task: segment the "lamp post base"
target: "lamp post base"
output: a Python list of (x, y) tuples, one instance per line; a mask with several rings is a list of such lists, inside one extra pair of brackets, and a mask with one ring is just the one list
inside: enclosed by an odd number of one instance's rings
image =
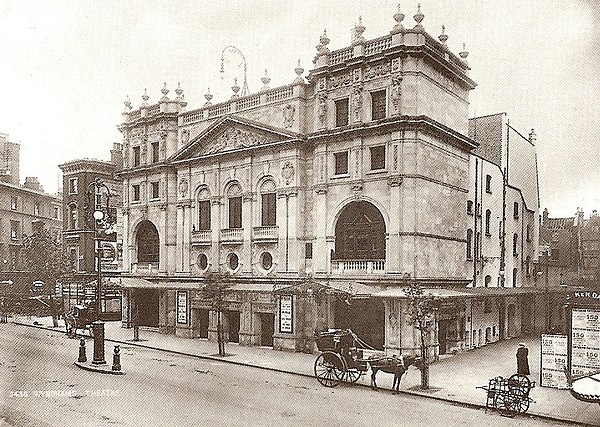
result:
[(94, 348), (92, 364), (99, 365), (106, 364), (104, 353), (104, 322), (98, 321), (92, 322), (92, 327), (94, 338)]

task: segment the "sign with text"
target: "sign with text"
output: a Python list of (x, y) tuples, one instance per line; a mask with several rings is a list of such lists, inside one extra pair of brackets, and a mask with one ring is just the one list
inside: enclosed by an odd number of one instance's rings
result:
[(177, 291), (177, 324), (187, 324), (187, 291)]
[(279, 302), (279, 333), (293, 333), (293, 297), (290, 295), (281, 295)]
[(556, 335), (542, 334), (541, 341), (541, 360), (540, 385), (544, 387), (550, 387), (562, 389), (568, 389), (568, 381), (564, 369), (567, 364), (567, 360), (568, 344), (566, 335)]
[(596, 308), (573, 308), (571, 312), (571, 374), (575, 377), (600, 371), (600, 307)]

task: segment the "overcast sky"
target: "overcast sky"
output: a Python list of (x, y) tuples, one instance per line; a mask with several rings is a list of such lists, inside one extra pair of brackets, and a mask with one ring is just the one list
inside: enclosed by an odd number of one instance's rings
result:
[[(272, 79), (271, 87), (291, 83), (298, 58), (308, 73), (319, 37), (326, 27), (332, 50), (350, 45), (351, 29), (361, 14), (367, 40), (389, 33), (394, 24), (397, 1), (360, 0), (244, 1), (162, 1), (142, 0), (116, 1), (0, 0), (0, 82), (3, 100), (0, 104), (0, 132), (7, 133), (12, 141), (21, 143), (21, 178), (38, 175), (46, 191), (55, 192), (59, 183), (60, 163), (82, 157), (108, 159), (112, 143), (122, 141), (116, 126), (121, 120), (124, 96), (129, 94), (134, 108), (138, 108), (145, 88), (154, 104), (165, 81), (172, 97), (179, 81), (191, 109), (202, 106), (208, 86), (218, 102), (229, 98), (234, 76), (242, 80), (241, 61), (236, 55), (227, 55), (225, 79), (219, 78), (221, 51), (232, 44), (244, 53), (248, 69), (248, 83), (251, 93), (260, 89), (265, 67)], [(535, 127), (537, 138), (541, 206), (549, 208), (551, 216), (572, 216), (579, 205), (588, 214), (594, 209), (600, 210), (600, 158), (597, 153), (600, 137), (600, 35), (600, 3), (590, 0), (422, 0), (425, 30), (436, 38), (445, 24), (449, 48), (457, 54), (465, 42), (472, 76), (479, 86), (471, 92), (470, 116), (507, 112), (512, 124), (525, 136)], [(401, 0), (401, 9), (406, 16), (403, 25), (413, 27), (418, 1)]]

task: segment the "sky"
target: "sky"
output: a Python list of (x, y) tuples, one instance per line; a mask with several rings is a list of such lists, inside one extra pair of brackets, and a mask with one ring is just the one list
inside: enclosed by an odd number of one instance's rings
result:
[[(56, 193), (61, 180), (58, 164), (80, 158), (109, 159), (113, 142), (122, 142), (118, 129), (127, 94), (136, 109), (146, 88), (152, 104), (158, 101), (165, 81), (171, 97), (180, 82), (190, 110), (203, 106), (208, 88), (214, 96), (213, 103), (229, 99), (234, 78), (243, 81), (243, 61), (237, 53), (226, 52), (223, 79), (220, 73), (223, 48), (233, 44), (246, 58), (249, 92), (259, 91), (266, 68), (273, 87), (293, 82), (298, 58), (308, 75), (320, 36), (326, 27), (332, 50), (350, 45), (351, 30), (361, 15), (367, 40), (390, 33), (398, 1), (367, 0), (239, 1), (176, 1), (134, 0), (122, 1), (0, 0), (0, 83), (4, 101), (0, 102), (0, 132), (9, 134), (10, 141), (21, 143), (21, 182), (27, 176), (38, 176), (46, 191)], [(470, 93), (470, 117), (506, 111), (512, 125), (525, 135), (536, 129), (541, 208), (548, 207), (551, 217), (572, 216), (580, 206), (588, 216), (593, 209), (600, 209), (600, 156), (596, 153), (600, 140), (600, 11), (600, 2), (589, 0), (421, 0), (424, 30), (437, 38), (444, 24), (450, 50), (458, 54), (465, 42), (472, 77), (479, 85)], [(400, 0), (404, 27), (414, 27), (418, 1)]]

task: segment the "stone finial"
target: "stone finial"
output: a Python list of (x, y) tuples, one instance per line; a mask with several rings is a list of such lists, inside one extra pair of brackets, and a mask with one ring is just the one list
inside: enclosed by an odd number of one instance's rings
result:
[(302, 77), (303, 71), (304, 73), (304, 68), (302, 68), (301, 63), (299, 58), (298, 61), (296, 68), (294, 70), (297, 76), (295, 80), (294, 79), (294, 83), (304, 83), (304, 79)]
[(355, 26), (353, 30), (353, 36), (352, 45), (364, 44), (365, 43), (365, 39), (362, 34), (363, 34), (366, 28), (362, 23), (362, 18), (360, 15), (359, 18), (358, 24), (355, 24)]
[(175, 100), (176, 101), (183, 107), (184, 107), (188, 104), (187, 103), (184, 98), (185, 94), (184, 96), (183, 90), (180, 85), (180, 82), (178, 82), (178, 85), (175, 91), (175, 92), (177, 96)]
[(213, 96), (210, 92), (210, 88), (207, 88), (207, 92), (204, 96), (207, 102), (206, 101), (205, 106), (208, 106), (212, 105), (211, 100), (213, 97)]
[(459, 55), (464, 61), (468, 57), (469, 53), (470, 52), (466, 51), (466, 45), (467, 44), (463, 43), (463, 49), (459, 54)]
[(125, 106), (124, 113), (128, 113), (131, 111), (132, 107), (130, 99), (128, 95), (127, 94), (124, 103)]
[(183, 90), (180, 85), (180, 82), (178, 82), (178, 85), (175, 91), (175, 92), (177, 96), (177, 97), (181, 97), (182, 93), (183, 95)]
[(142, 95), (143, 103), (141, 104), (141, 108), (147, 108), (149, 105), (147, 101), (149, 100), (149, 96), (147, 94), (147, 89), (145, 89), (144, 92), (143, 97)]
[(405, 17), (405, 15), (401, 12), (400, 5), (399, 3), (397, 12), (393, 15), (393, 17), (396, 22), (391, 32), (392, 34), (396, 34), (401, 32), (405, 29), (404, 28), (401, 22), (402, 22)]
[(448, 36), (449, 35), (445, 34), (445, 27), (446, 26), (442, 25), (442, 32), (438, 38), (441, 43), (445, 45), (446, 45), (446, 41), (448, 40)]
[(169, 92), (168, 88), (167, 90), (167, 85), (165, 81), (163, 88), (162, 87), (161, 92), (163, 95), (160, 100), (160, 102), (168, 102), (169, 100), (170, 99), (166, 96)]
[(234, 84), (231, 88), (233, 92), (232, 99), (237, 98), (239, 97), (238, 93), (240, 89), (240, 87), (237, 83), (237, 78), (234, 79)]
[(320, 38), (320, 43), (325, 47), (329, 44), (330, 40), (331, 39), (327, 36), (326, 29), (324, 29), (324, 33), (323, 34)]
[(327, 36), (326, 29), (324, 29), (324, 33), (320, 37), (319, 44), (315, 45), (318, 52), (316, 57), (323, 55), (327, 55), (331, 52), (330, 51), (327, 47), (327, 46), (330, 41), (329, 37)]
[(414, 19), (417, 23), (414, 28), (416, 30), (421, 31), (425, 30), (421, 23), (424, 19), (424, 15), (421, 11), (421, 6), (419, 2), (418, 4), (418, 8), (417, 12), (413, 17)]
[(535, 143), (537, 136), (534, 129), (532, 128), (530, 133), (529, 134), (529, 140), (531, 143)]
[(261, 80), (263, 84), (263, 86), (261, 90), (268, 90), (269, 88), (269, 84), (271, 80), (272, 79), (268, 76), (267, 69), (265, 69), (265, 73)]

